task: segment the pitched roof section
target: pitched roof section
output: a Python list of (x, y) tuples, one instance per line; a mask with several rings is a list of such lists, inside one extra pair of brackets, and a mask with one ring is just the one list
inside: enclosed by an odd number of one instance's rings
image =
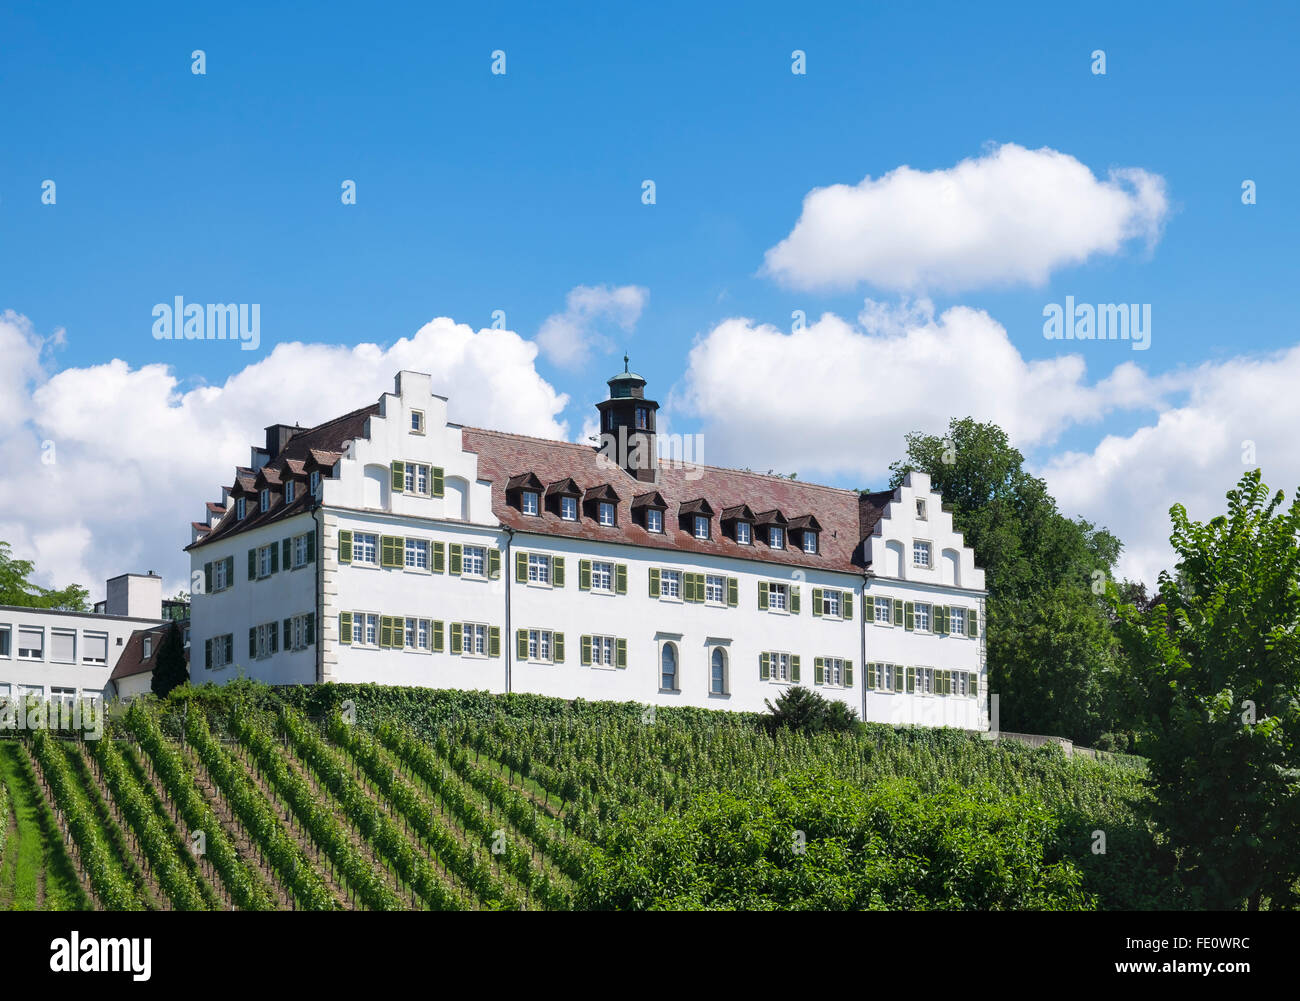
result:
[[(127, 639), (115, 666), (109, 677), (110, 681), (146, 673), (153, 671), (161, 644), (172, 624), (170, 622), (164, 624), (134, 631)], [(143, 657), (143, 640), (145, 636), (152, 636), (153, 640), (149, 658)], [(184, 622), (177, 622), (178, 628), (184, 629)]]
[[(270, 464), (276, 473), (292, 460), (306, 463), (310, 458), (317, 465), (332, 465), (346, 450), (349, 442), (362, 436), (366, 421), (380, 410), (377, 402), (296, 434), (288, 441), (283, 450)], [(283, 502), (283, 493), (273, 490), (270, 509), (264, 513), (258, 509), (250, 510), (242, 521), (235, 519), (235, 505), (231, 504), (228, 511), (210, 532), (186, 547), (187, 551), (311, 510), (314, 498), (305, 490), (287, 508)], [(254, 488), (255, 472), (237, 466), (237, 482), (251, 492)]]
[(859, 522), (859, 532), (862, 539), (866, 539), (873, 535), (877, 523), (886, 515), (888, 507), (894, 496), (894, 492), (888, 490), (860, 494), (858, 500)]
[[(517, 531), (761, 561), (769, 563), (858, 573), (861, 569), (859, 495), (855, 492), (776, 477), (708, 466), (688, 466), (661, 460), (653, 491), (601, 457), (597, 449), (587, 446), (467, 427), (462, 429), (463, 448), (479, 455), (478, 478), (492, 481), (493, 514), (505, 525)], [(807, 554), (797, 549), (772, 550), (759, 540), (752, 545), (740, 545), (718, 531), (704, 541), (676, 528), (676, 517), (666, 518), (663, 533), (649, 533), (629, 516), (630, 508), (644, 506), (658, 493), (673, 516), (684, 503), (705, 499), (712, 511), (748, 507), (752, 510), (812, 513), (823, 527), (819, 554)], [(527, 472), (550, 484), (570, 477), (585, 490), (608, 482), (620, 496), (616, 527), (601, 526), (587, 518), (566, 522), (547, 510), (530, 517), (505, 502), (506, 483)]]

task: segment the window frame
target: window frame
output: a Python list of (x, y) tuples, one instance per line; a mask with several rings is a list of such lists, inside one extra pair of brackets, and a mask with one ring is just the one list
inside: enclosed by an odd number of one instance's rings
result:
[[(526, 583), (530, 585), (552, 587), (551, 558), (548, 554), (528, 552), (527, 557), (527, 578)], [(534, 577), (534, 567), (538, 568), (537, 573)]]
[[(377, 533), (354, 531), (353, 536), (351, 564), (375, 567), (379, 566), (379, 537)], [(369, 560), (363, 555), (369, 550)]]
[(784, 551), (785, 547), (785, 530), (780, 526), (769, 526), (768, 531), (768, 547), (774, 550)]
[(570, 495), (561, 495), (559, 498), (559, 516), (562, 521), (574, 522), (578, 521), (578, 499)]
[[(790, 614), (790, 598), (789, 583), (781, 581), (769, 581), (767, 590), (768, 594), (768, 611)], [(774, 597), (780, 594), (779, 604)]]
[[(658, 596), (660, 600), (683, 601), (683, 571), (661, 567), (659, 571), (660, 591)], [(673, 583), (673, 587), (668, 586), (670, 579)]]
[(808, 530), (803, 532), (803, 536), (801, 542), (801, 549), (803, 553), (811, 555), (817, 555), (819, 551), (818, 533)]
[[(913, 601), (913, 632), (933, 632), (933, 604), (928, 602), (921, 602)], [(925, 624), (921, 625), (921, 617), (924, 608)]]
[[(462, 544), (461, 553), (461, 576), (477, 579), (486, 579), (488, 562), (487, 547), (478, 545)], [(471, 563), (476, 565), (477, 569), (469, 569)]]
[(537, 491), (531, 490), (522, 490), (521, 494), (520, 507), (523, 514), (529, 516), (540, 517), (540, 495)]
[(605, 501), (599, 501), (597, 507), (597, 518), (600, 525), (604, 527), (616, 527), (616, 507), (613, 502)]
[(708, 541), (711, 537), (711, 519), (706, 515), (696, 513), (693, 515), (692, 524), (692, 535), (696, 540), (703, 541)]
[[(48, 649), (45, 639), (45, 628), (41, 626), (30, 626), (19, 623), (17, 627), (17, 642), (14, 647), (15, 653), (15, 659), (32, 662), (46, 662)], [(30, 651), (31, 647), (24, 648), (22, 644), (22, 637), (24, 632), (38, 634), (40, 641), (39, 656), (24, 655), (22, 650), (26, 649)]]
[[(616, 569), (613, 561), (597, 560), (592, 559), (591, 564), (591, 585), (590, 590), (597, 593), (608, 594), (614, 594)], [(605, 583), (598, 583), (598, 576), (603, 579)]]
[(877, 625), (887, 625), (892, 627), (892, 599), (887, 596), (873, 596), (873, 623)]
[[(403, 545), (403, 569), (410, 572), (425, 573), (431, 572), (431, 548), (429, 540), (413, 537), (405, 537)], [(419, 563), (421, 551), (423, 555), (423, 564)]]
[(260, 489), (259, 494), (259, 505), (260, 511), (264, 513), (269, 511), (270, 505), (270, 487), (265, 487)]
[[(726, 648), (722, 645), (715, 645), (710, 648), (708, 665), (709, 675), (708, 695), (716, 697), (726, 696), (730, 694), (728, 681), (729, 669), (729, 658)], [(721, 657), (721, 677), (715, 681), (715, 674), (718, 670), (718, 666), (714, 661)]]
[(737, 521), (735, 530), (736, 534), (736, 542), (740, 545), (753, 545), (752, 524), (747, 521)]
[(410, 433), (423, 435), (426, 433), (425, 416), (424, 411), (413, 409), (409, 412), (411, 418), (409, 427)]
[[(912, 564), (913, 568), (929, 569), (933, 569), (932, 548), (930, 540), (921, 540), (913, 539)], [(922, 552), (925, 554), (925, 562), (920, 562), (917, 555)]]
[[(681, 691), (681, 666), (680, 651), (676, 642), (672, 640), (663, 640), (660, 647), (658, 671), (660, 675), (659, 682), (659, 691), (665, 693), (676, 693)], [(665, 669), (665, 657), (671, 651), (673, 668), (672, 677), (672, 687), (667, 686), (663, 683), (667, 677)]]
[(663, 511), (657, 508), (646, 508), (646, 531), (653, 534), (664, 534), (664, 526)]
[[(727, 596), (727, 577), (722, 574), (712, 574), (705, 572), (704, 577), (704, 599), (706, 604), (715, 605), (725, 605)], [(717, 597), (710, 596), (716, 580)]]

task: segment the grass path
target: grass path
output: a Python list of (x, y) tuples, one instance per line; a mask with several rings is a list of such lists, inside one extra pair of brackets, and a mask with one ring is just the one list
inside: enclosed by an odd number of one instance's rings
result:
[(2, 820), (9, 825), (9, 836), (3, 862), (0, 866), (0, 911), (23, 910), (86, 910), (88, 903), (80, 887), (71, 861), (65, 851), (52, 814), (27, 769), (22, 747), (14, 740), (0, 741), (0, 779), (9, 791), (10, 815)]

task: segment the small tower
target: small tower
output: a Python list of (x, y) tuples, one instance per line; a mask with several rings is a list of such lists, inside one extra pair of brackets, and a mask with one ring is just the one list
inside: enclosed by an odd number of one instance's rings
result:
[(596, 405), (601, 415), (601, 452), (631, 475), (642, 482), (654, 482), (656, 478), (656, 417), (658, 402), (645, 398), (644, 389), (647, 381), (639, 375), (628, 371), (628, 357), (624, 354), (625, 370), (608, 379), (609, 397)]

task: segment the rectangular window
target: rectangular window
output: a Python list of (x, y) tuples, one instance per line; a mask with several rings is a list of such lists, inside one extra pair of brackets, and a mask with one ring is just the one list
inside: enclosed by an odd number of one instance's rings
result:
[(430, 621), (427, 619), (417, 619), (416, 648), (427, 652), (430, 648)]
[(530, 554), (528, 556), (528, 582), (533, 583), (549, 584), (551, 580), (551, 566), (550, 557), (544, 554)]
[(225, 634), (225, 635), (213, 637), (210, 642), (210, 656), (209, 667), (214, 670), (222, 668), (230, 664), (233, 659), (233, 634)]
[(551, 662), (552, 633), (547, 630), (532, 629), (528, 631), (528, 658), (534, 661)]
[(964, 697), (968, 695), (968, 675), (964, 672), (954, 672), (952, 676), (954, 680), (954, 689), (953, 694)]
[(430, 467), (426, 464), (420, 464), (408, 462), (404, 466), (404, 484), (405, 492), (427, 496), (429, 492), (429, 477)]
[(705, 575), (705, 600), (709, 603), (723, 604), (725, 600), (725, 577), (718, 575)]
[(925, 500), (921, 498), (916, 498), (916, 517), (920, 520), (926, 520), (927, 516), (926, 511), (926, 505)]
[(376, 614), (364, 614), (364, 625), (365, 627), (364, 640), (365, 645), (374, 646), (378, 646), (379, 626), (379, 616)]
[(308, 548), (307, 544), (308, 540), (308, 536), (306, 534), (293, 537), (292, 542), (292, 567), (298, 568), (306, 565)]
[(875, 685), (875, 690), (890, 692), (894, 691), (894, 679), (895, 665), (884, 663), (876, 664)]
[(539, 497), (536, 491), (523, 491), (521, 497), (522, 512), (527, 515), (537, 516), (539, 512)]
[(577, 498), (569, 496), (562, 496), (560, 499), (560, 515), (562, 520), (571, 521), (577, 520), (577, 513), (578, 505)]
[(407, 617), (404, 621), (403, 640), (405, 649), (416, 649), (417, 639), (417, 620), (412, 617)]
[(227, 571), (228, 565), (227, 560), (224, 559), (215, 561), (212, 565), (213, 569), (213, 588), (214, 592), (226, 589), (230, 584)]
[(246, 515), (246, 502), (244, 497), (240, 497), (236, 499), (236, 516), (237, 520), (243, 520)]
[(736, 522), (736, 541), (740, 544), (746, 545), (751, 544), (751, 527), (749, 522)]
[(286, 505), (293, 503), (295, 495), (295, 483), (291, 480), (286, 482), (285, 487), (285, 501)]
[[(0, 657), (11, 658), (12, 626), (0, 626)], [(106, 645), (106, 636), (105, 638), (105, 647)]]
[(429, 570), (429, 544), (427, 540), (408, 538), (405, 540), (404, 555), (405, 568), (417, 570)]
[(613, 577), (614, 571), (613, 564), (608, 562), (593, 561), (591, 567), (591, 586), (593, 591), (612, 592), (613, 588)]
[(770, 670), (770, 680), (777, 682), (787, 682), (791, 680), (790, 671), (791, 662), (789, 653), (779, 652), (771, 652), (769, 656)]
[(646, 509), (646, 521), (647, 531), (654, 533), (663, 533), (663, 512), (657, 509)]
[(929, 542), (921, 541), (914, 541), (913, 548), (913, 560), (914, 566), (918, 567), (927, 568), (931, 566), (931, 547)]
[(19, 626), (18, 633), (18, 655), (20, 659), (40, 660), (44, 659), (44, 630), (40, 627), (33, 627)]
[(142, 660), (147, 660), (152, 656), (153, 646), (153, 638), (150, 636), (144, 636), (142, 639)]
[(358, 613), (353, 613), (351, 621), (351, 643), (355, 645), (363, 645), (365, 641), (365, 615)]
[(810, 554), (816, 554), (818, 551), (818, 541), (816, 532), (807, 531), (803, 533), (802, 546), (804, 552)]
[(486, 575), (486, 548), (477, 546), (462, 546), (462, 557), (461, 572), (463, 576), (471, 576), (482, 577)]
[(270, 492), (269, 488), (262, 488), (260, 491), (260, 510), (263, 512), (268, 512), (270, 505)]
[(874, 621), (879, 624), (892, 624), (891, 619), (891, 600), (887, 597), (876, 597), (874, 600)]
[(376, 534), (356, 532), (353, 537), (352, 563), (377, 565), (377, 550), (378, 542)]
[(824, 589), (822, 592), (822, 614), (826, 616), (841, 617), (841, 591), (830, 589)]
[(463, 642), (463, 653), (481, 656), (487, 656), (487, 638), (488, 628), (485, 624), (465, 623), (462, 628)]
[(272, 572), (272, 561), (275, 549), (275, 543), (259, 547), (257, 551), (257, 578), (260, 579), (270, 576)]
[(926, 603), (916, 603), (914, 607), (914, 626), (916, 630), (929, 630), (931, 621), (931, 605)]
[(694, 529), (693, 534), (696, 539), (705, 540), (709, 539), (710, 535), (710, 519), (706, 516), (698, 514), (694, 516), (693, 523)]
[[(76, 664), (76, 634), (74, 630), (67, 630), (51, 629), (51, 663)], [(146, 650), (145, 657), (150, 656)]]
[(844, 675), (845, 661), (840, 658), (823, 658), (823, 683), (828, 686), (839, 687), (844, 687)]
[(660, 581), (660, 597), (675, 598), (681, 598), (681, 571), (661, 569), (659, 577)]
[(784, 548), (784, 530), (779, 527), (770, 527), (769, 530), (768, 540), (770, 548), (779, 550)]
[(608, 527), (614, 526), (615, 522), (615, 505), (610, 502), (600, 502), (598, 506), (598, 519), (600, 525)]
[(594, 666), (611, 667), (615, 666), (615, 637), (611, 636), (593, 635), (591, 639), (592, 643), (592, 662)]
[(277, 651), (277, 624), (273, 622), (257, 625), (255, 633), (255, 651), (254, 656), (259, 659), (269, 657)]
[(417, 410), (411, 410), (411, 421), (410, 428), (412, 433), (423, 434), (425, 429), (424, 412)]
[(97, 633), (85, 632), (83, 636), (82, 662), (90, 664), (107, 664), (108, 633)]
[(934, 668), (917, 668), (916, 672), (917, 678), (917, 692), (921, 694), (934, 694)]
[(950, 633), (961, 636), (966, 635), (965, 620), (965, 609), (961, 608), (949, 608), (949, 624), (948, 629)]
[(785, 611), (789, 608), (788, 595), (788, 585), (781, 583), (770, 583), (768, 588), (769, 604), (769, 608), (773, 610)]
[(309, 478), (310, 488), (313, 497), (320, 498), (320, 475), (319, 471), (312, 471)]
[(645, 407), (637, 406), (635, 412), (635, 421), (636, 429), (641, 430), (647, 430), (649, 425), (649, 410)]

